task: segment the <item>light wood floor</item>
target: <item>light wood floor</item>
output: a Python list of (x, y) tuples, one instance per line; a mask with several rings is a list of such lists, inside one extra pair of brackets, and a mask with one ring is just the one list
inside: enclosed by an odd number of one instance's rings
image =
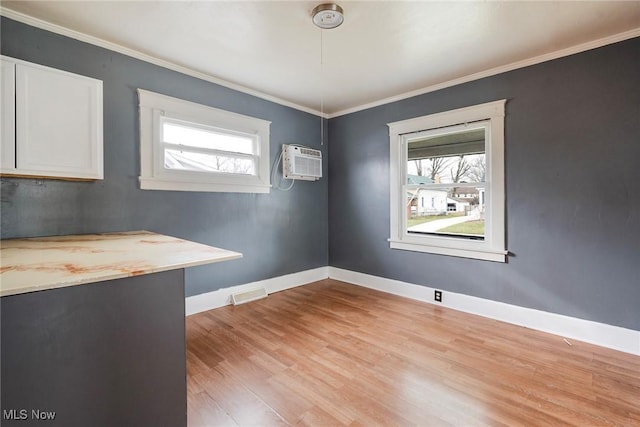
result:
[(640, 357), (574, 341), (569, 345), (560, 337), (331, 280), (326, 280), (271, 295), (266, 299), (235, 307), (230, 306), (190, 316), (187, 320), (188, 426), (276, 426), (280, 425), (351, 426), (499, 426), (563, 426), (640, 426)]

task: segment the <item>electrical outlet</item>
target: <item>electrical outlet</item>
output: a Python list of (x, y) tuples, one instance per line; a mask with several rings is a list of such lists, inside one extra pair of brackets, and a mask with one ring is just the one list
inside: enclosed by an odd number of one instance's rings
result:
[(435, 290), (434, 293), (434, 300), (437, 302), (442, 302), (442, 291), (438, 290)]

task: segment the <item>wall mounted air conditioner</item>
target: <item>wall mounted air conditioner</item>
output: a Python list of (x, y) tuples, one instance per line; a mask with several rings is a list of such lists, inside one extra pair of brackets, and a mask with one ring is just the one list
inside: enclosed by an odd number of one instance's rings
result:
[(322, 177), (322, 155), (321, 151), (300, 146), (292, 145), (282, 145), (283, 169), (283, 177), (287, 179), (316, 181)]

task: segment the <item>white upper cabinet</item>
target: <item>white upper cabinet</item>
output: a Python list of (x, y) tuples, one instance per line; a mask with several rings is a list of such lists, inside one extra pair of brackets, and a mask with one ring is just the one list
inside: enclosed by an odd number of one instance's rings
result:
[(0, 169), (2, 172), (15, 169), (15, 68), (15, 64), (2, 59), (0, 65), (0, 88), (1, 98), (0, 113), (1, 117), (0, 128), (0, 135), (2, 143), (0, 146)]
[(1, 174), (8, 175), (45, 177), (65, 179), (103, 179), (102, 81), (10, 58), (2, 57), (2, 144)]

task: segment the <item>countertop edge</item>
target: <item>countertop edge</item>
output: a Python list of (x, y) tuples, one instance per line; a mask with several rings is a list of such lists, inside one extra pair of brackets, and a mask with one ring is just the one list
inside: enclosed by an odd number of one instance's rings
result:
[[(53, 236), (47, 237), (3, 240), (0, 249), (0, 297), (4, 297), (102, 282), (210, 264), (242, 258), (242, 253), (214, 247), (195, 242), (142, 230), (133, 232), (105, 233), (70, 236)], [(128, 256), (129, 252), (140, 251), (140, 245), (155, 249), (138, 258)], [(101, 255), (116, 256), (107, 262), (107, 268), (100, 264)], [(29, 280), (29, 275), (38, 273), (40, 277)], [(51, 276), (40, 271), (48, 269), (52, 271)], [(53, 261), (45, 258), (54, 254)], [(73, 259), (77, 256), (81, 257), (80, 262)], [(125, 248), (117, 247), (122, 242)], [(70, 273), (65, 275), (65, 269)]]
[(239, 259), (243, 257), (242, 253), (233, 252), (233, 255), (226, 256), (222, 258), (211, 259), (207, 260), (200, 260), (153, 268), (133, 273), (126, 272), (110, 274), (103, 274), (98, 277), (87, 277), (81, 280), (74, 282), (70, 281), (32, 286), (27, 288), (4, 290), (0, 283), (0, 298), (5, 297), (29, 293), (63, 288), (102, 282), (106, 281), (139, 276), (144, 275), (192, 267)]

